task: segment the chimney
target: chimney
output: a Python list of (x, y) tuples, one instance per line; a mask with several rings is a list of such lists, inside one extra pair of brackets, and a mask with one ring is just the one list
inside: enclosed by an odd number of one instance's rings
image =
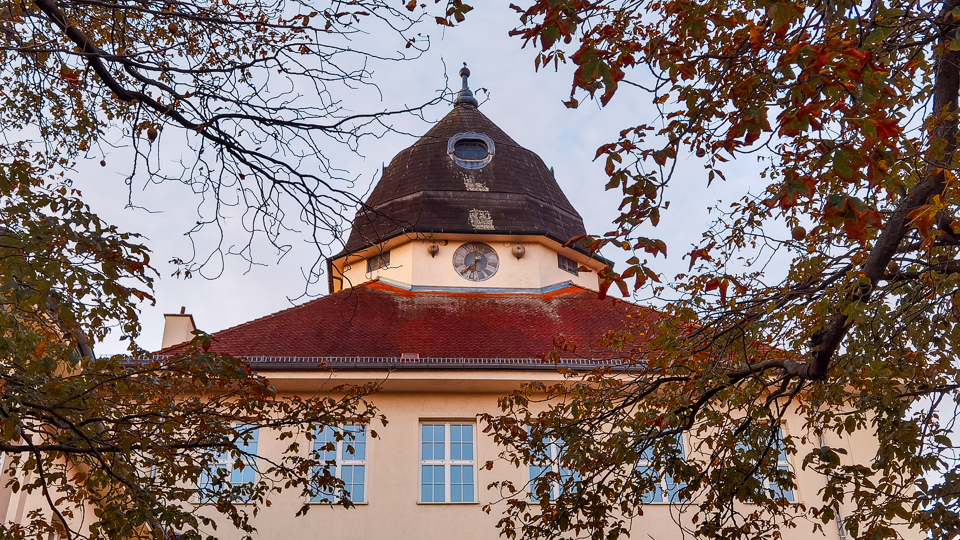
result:
[(190, 341), (194, 337), (192, 333), (196, 328), (192, 315), (185, 313), (185, 307), (181, 307), (180, 314), (164, 314), (165, 321), (161, 349), (165, 349), (171, 346)]

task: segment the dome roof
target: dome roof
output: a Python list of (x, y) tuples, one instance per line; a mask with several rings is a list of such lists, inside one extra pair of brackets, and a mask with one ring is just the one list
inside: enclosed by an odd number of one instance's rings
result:
[[(564, 244), (573, 237), (586, 234), (582, 219), (562, 192), (552, 173), (538, 156), (515, 142), (467, 100), (459, 100), (453, 110), (412, 146), (400, 152), (385, 169), (381, 179), (355, 218), (350, 236), (341, 255), (358, 251), (405, 233), (471, 233), (545, 236)], [(490, 152), (488, 160), (457, 160), (452, 152), (457, 139), (483, 142)]]

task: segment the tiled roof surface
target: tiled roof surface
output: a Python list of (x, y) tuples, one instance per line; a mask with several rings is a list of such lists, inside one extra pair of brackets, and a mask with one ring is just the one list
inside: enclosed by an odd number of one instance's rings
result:
[[(576, 351), (562, 355), (573, 358), (606, 359), (614, 356), (596, 345), (606, 331), (621, 329), (629, 318), (650, 315), (650, 310), (613, 298), (599, 299), (597, 292), (570, 285), (545, 294), (516, 294), (413, 292), (374, 281), (213, 334), (212, 351), (248, 357), (396, 357), (406, 353), (419, 354), (421, 358), (538, 358), (551, 349), (558, 334), (577, 346)], [(182, 344), (160, 352), (170, 354), (183, 349)]]
[[(343, 253), (354, 252), (407, 232), (436, 233), (500, 232), (504, 234), (534, 234), (547, 236), (562, 243), (585, 233), (582, 219), (563, 193), (551, 172), (536, 154), (521, 147), (473, 106), (456, 107), (412, 146), (402, 151), (392, 160), (362, 209), (356, 215), (352, 231)], [(452, 136), (468, 132), (482, 133), (494, 141), (495, 153), (490, 163), (480, 169), (470, 170), (458, 166), (447, 154), (447, 143)], [(494, 230), (475, 228), (476, 223), (470, 221), (471, 211), (488, 212)]]

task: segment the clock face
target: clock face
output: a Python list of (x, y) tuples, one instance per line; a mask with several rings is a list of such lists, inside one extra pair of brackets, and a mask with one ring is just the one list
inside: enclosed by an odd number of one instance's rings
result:
[(453, 263), (455, 270), (464, 278), (471, 281), (484, 281), (490, 278), (497, 272), (500, 262), (496, 251), (489, 245), (479, 242), (472, 242), (461, 245), (453, 254)]

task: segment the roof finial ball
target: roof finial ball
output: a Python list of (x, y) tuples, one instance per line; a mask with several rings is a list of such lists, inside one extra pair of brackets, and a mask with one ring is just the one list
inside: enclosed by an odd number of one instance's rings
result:
[(465, 62), (464, 63), (464, 67), (458, 72), (462, 79), (462, 89), (458, 92), (454, 101), (454, 106), (459, 106), (464, 105), (476, 107), (478, 106), (478, 102), (469, 88), (468, 83), (468, 79), (470, 72)]

